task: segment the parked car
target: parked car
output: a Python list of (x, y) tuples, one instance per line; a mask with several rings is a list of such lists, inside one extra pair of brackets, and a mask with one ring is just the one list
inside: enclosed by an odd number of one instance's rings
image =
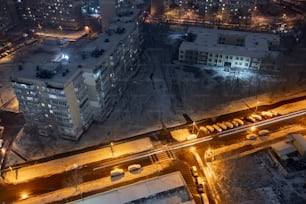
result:
[(251, 116), (249, 116), (245, 119), (249, 121), (250, 122), (254, 122), (252, 123), (256, 122), (256, 119)]
[(117, 177), (125, 175), (124, 174), (124, 173), (123, 169), (115, 169), (110, 172), (111, 177)]
[(239, 125), (244, 125), (244, 124), (243, 120), (236, 118), (234, 118), (234, 122), (235, 121), (239, 123)]
[(261, 116), (257, 114), (253, 114), (250, 116), (257, 120), (259, 120), (259, 121), (263, 119), (262, 116)]
[(262, 117), (267, 118), (272, 118), (273, 117), (273, 113), (269, 111), (262, 111), (261, 114)]
[(221, 123), (217, 123), (217, 125), (221, 128), (223, 129), (221, 130), (226, 130), (227, 128), (227, 126), (225, 124)]
[(192, 175), (195, 177), (199, 176), (198, 175), (197, 167), (196, 166), (192, 166), (191, 169)]
[(257, 138), (257, 134), (253, 133), (249, 133), (251, 134), (246, 135), (246, 139), (251, 140), (255, 140)]
[(214, 124), (213, 123), (213, 127), (216, 131), (221, 132), (222, 130), (218, 125)]
[(210, 133), (210, 132), (207, 127), (201, 126), (200, 125), (199, 132), (205, 135), (209, 135)]
[(263, 136), (268, 134), (271, 132), (268, 130), (259, 130), (258, 133), (259, 136)]
[(195, 134), (191, 134), (187, 136), (187, 140), (192, 140), (197, 138), (197, 135)]
[(206, 127), (210, 132), (211, 133), (215, 131), (214, 127), (210, 125), (207, 125)]
[(128, 166), (128, 171), (132, 173), (139, 172), (137, 171), (141, 169), (141, 165), (139, 164), (133, 164)]
[(230, 127), (230, 129), (234, 127), (234, 126), (231, 122), (227, 121), (223, 122), (223, 124), (225, 124), (229, 129)]

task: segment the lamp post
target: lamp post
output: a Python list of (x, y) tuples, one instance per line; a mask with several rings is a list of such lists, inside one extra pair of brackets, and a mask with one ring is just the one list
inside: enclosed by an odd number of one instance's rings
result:
[(258, 100), (256, 103), (255, 114), (257, 112), (258, 106), (260, 102)]
[(111, 141), (110, 146), (112, 154), (113, 157), (114, 155), (114, 148), (113, 150), (114, 143), (112, 142)]
[(61, 35), (63, 32), (63, 27), (61, 25), (57, 28), (59, 28)]

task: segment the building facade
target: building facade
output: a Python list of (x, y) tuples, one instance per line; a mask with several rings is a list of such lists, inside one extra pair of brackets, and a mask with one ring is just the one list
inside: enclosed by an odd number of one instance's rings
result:
[(58, 29), (59, 31), (66, 30), (78, 30), (84, 27), (83, 18), (81, 12), (81, 0), (40, 0), (36, 1), (28, 0), (19, 0), (16, 2), (16, 6), (18, 13), (19, 17), (25, 22), (26, 22), (27, 26), (34, 28), (43, 29), (47, 28)]
[(3, 33), (3, 34), (13, 27), (18, 22), (16, 16), (16, 9), (15, 4), (13, 0), (0, 0), (0, 34)]
[(262, 62), (268, 58), (275, 59), (278, 55), (278, 50), (280, 42), (279, 36), (271, 34), (255, 33), (213, 29), (199, 28), (189, 28), (189, 34), (194, 36), (194, 41), (183, 41), (179, 49), (179, 61), (190, 64), (201, 64), (210, 66), (244, 68), (249, 68), (258, 69), (262, 67)]
[[(254, 11), (256, 1), (254, 0), (242, 1), (244, 0), (196, 0), (192, 1), (172, 0), (165, 0), (163, 4), (165, 10), (178, 9), (183, 8), (184, 10), (183, 15), (191, 11), (200, 16), (215, 23), (221, 22), (234, 23), (244, 23), (249, 22), (251, 17), (253, 9)], [(159, 1), (155, 0), (151, 4), (152, 7), (155, 2)]]
[[(18, 71), (12, 75), (11, 79), (20, 107), (24, 114), (26, 120), (26, 124), (38, 128), (39, 134), (46, 136), (54, 136), (59, 135), (64, 138), (71, 140), (77, 140), (81, 135), (90, 125), (94, 119), (100, 121), (104, 120), (108, 114), (112, 111), (113, 105), (117, 103), (124, 91), (131, 76), (136, 73), (138, 67), (136, 62), (141, 49), (142, 40), (139, 36), (138, 29), (140, 10), (134, 9), (119, 18), (119, 17), (108, 27), (107, 33), (100, 34), (96, 40), (89, 42), (84, 39), (84, 47), (80, 48), (76, 48), (73, 43), (65, 48), (61, 49), (56, 57), (50, 55), (41, 48), (37, 56), (33, 56), (27, 62), (20, 66)], [(78, 43), (83, 43), (81, 38)], [(41, 53), (46, 53), (43, 57)]]
[[(92, 120), (88, 102), (88, 97), (86, 93), (86, 86), (83, 85), (83, 78), (81, 70), (77, 70), (67, 76), (63, 76), (64, 74), (69, 68), (60, 64), (45, 64), (39, 65), (31, 64), (27, 64), (11, 78), (13, 84), (13, 88), (19, 102), (19, 108), (23, 111), (27, 124), (38, 128), (38, 133), (45, 136), (52, 135), (60, 135), (67, 139), (75, 140), (80, 136), (84, 129), (88, 128)], [(28, 74), (24, 74), (26, 70)]]

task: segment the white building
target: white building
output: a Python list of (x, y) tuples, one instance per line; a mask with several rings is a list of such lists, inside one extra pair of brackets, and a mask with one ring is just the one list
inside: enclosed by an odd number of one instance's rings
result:
[(137, 66), (136, 62), (139, 54), (142, 41), (138, 34), (138, 18), (140, 11), (137, 9), (133, 9), (126, 15), (118, 18), (108, 26), (108, 33), (103, 33), (94, 41), (88, 42), (88, 39), (82, 39), (65, 47), (59, 48), (59, 45), (48, 46), (48, 48), (40, 47), (20, 66), (18, 71), (12, 75), (11, 79), (20, 107), (24, 114), (27, 124), (38, 128), (38, 132), (42, 135), (49, 136), (60, 136), (72, 140), (77, 140), (80, 136), (89, 126), (94, 119), (99, 120), (103, 120), (107, 114), (111, 113), (112, 107), (119, 99), (129, 79), (136, 71)]
[(183, 41), (179, 49), (179, 61), (191, 64), (202, 64), (212, 66), (214, 66), (244, 68), (251, 68), (260, 69), (263, 60), (267, 58), (275, 59), (278, 55), (278, 49), (280, 42), (279, 36), (271, 34), (243, 32), (239, 31), (222, 30), (191, 27), (187, 32), (194, 34), (195, 38), (193, 41)]

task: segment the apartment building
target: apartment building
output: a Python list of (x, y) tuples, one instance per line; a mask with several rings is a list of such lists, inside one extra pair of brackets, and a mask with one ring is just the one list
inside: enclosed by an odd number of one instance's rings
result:
[(81, 0), (40, 0), (36, 1), (28, 0), (19, 0), (16, 2), (16, 6), (19, 17), (30, 27), (42, 29), (48, 28), (57, 29), (60, 31), (65, 30), (77, 30), (82, 29), (84, 25), (82, 16), (81, 11)]
[[(254, 0), (242, 1), (244, 0), (196, 0), (192, 1), (174, 0), (164, 0), (163, 5), (166, 10), (168, 9), (180, 7), (196, 11), (196, 13), (203, 16), (207, 19), (214, 21), (224, 21), (237, 23), (237, 21), (241, 22), (250, 20), (252, 12), (255, 6), (256, 1)], [(151, 5), (153, 8), (157, 8), (156, 4), (157, 0), (152, 1)], [(151, 14), (152, 16), (152, 11)]]
[(13, 0), (0, 0), (0, 34), (3, 33), (3, 34), (13, 27), (17, 23), (16, 12), (15, 4), (14, 4)]
[(194, 37), (193, 41), (185, 41), (180, 45), (179, 52), (179, 61), (191, 64), (201, 64), (211, 66), (245, 68), (249, 68), (258, 69), (262, 67), (262, 63), (266, 58), (275, 59), (279, 54), (278, 50), (280, 42), (279, 36), (271, 34), (257, 33), (245, 32), (226, 30), (208, 29), (204, 28), (190, 27), (187, 33), (192, 33)]
[(140, 10), (136, 9), (121, 10), (121, 17), (117, 17), (109, 26), (106, 32), (99, 35), (97, 39), (90, 42), (86, 39), (82, 39), (64, 48), (60, 48), (56, 44), (54, 49), (46, 48), (37, 48), (40, 50), (35, 55), (31, 55), (27, 62), (20, 66), (18, 71), (12, 75), (11, 79), (20, 107), (24, 114), (27, 124), (38, 128), (39, 134), (47, 136), (54, 136), (59, 135), (64, 138), (76, 141), (89, 126), (93, 120), (103, 120), (109, 114), (122, 95), (130, 77), (137, 72), (137, 59), (141, 49), (142, 40), (139, 36), (138, 29)]
[(137, 59), (141, 51), (143, 40), (141, 36), (139, 35), (138, 26), (141, 22), (139, 9), (122, 9), (118, 12), (118, 16), (114, 18), (110, 24), (106, 29), (104, 33), (101, 33), (95, 41), (88, 43), (86, 47), (80, 50), (80, 56), (82, 57), (72, 61), (77, 61), (83, 70), (83, 75), (85, 79), (85, 83), (88, 88), (89, 102), (91, 107), (95, 109), (94, 114), (94, 118), (97, 120), (104, 120), (106, 115), (110, 113), (112, 109), (110, 108), (116, 104), (123, 93), (129, 79), (137, 70)]
[(86, 86), (83, 85), (83, 78), (81, 70), (79, 70), (68, 64), (63, 64), (59, 62), (55, 63), (50, 63), (43, 64), (29, 63), (20, 66), (18, 71), (11, 78), (13, 88), (19, 102), (19, 108), (23, 111), (27, 124), (31, 126), (37, 127), (40, 135), (48, 136), (49, 135), (60, 135), (67, 139), (75, 140), (80, 136), (84, 129), (88, 128), (92, 120), (91, 113), (89, 108), (88, 97), (86, 93)]

